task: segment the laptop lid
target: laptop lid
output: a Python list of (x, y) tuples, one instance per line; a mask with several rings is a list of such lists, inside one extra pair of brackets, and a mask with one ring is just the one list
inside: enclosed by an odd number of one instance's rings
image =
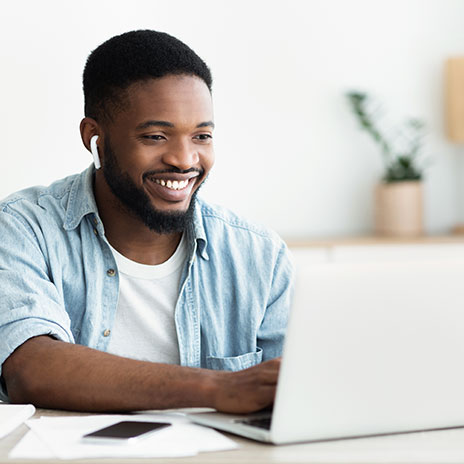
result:
[(327, 264), (319, 266), (303, 266), (298, 269), (294, 303), (288, 327), (271, 428), (271, 441), (278, 443), (315, 440), (438, 428), (464, 425), (464, 262), (419, 262)]

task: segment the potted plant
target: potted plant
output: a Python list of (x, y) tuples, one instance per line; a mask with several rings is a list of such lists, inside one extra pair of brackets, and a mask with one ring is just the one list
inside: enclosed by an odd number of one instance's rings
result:
[(410, 119), (402, 126), (390, 130), (382, 129), (379, 119), (379, 110), (374, 108), (372, 100), (367, 93), (355, 92), (348, 92), (347, 96), (352, 110), (362, 127), (374, 140), (380, 147), (385, 169), (384, 176), (376, 187), (375, 198), (375, 229), (378, 234), (394, 236), (415, 236), (423, 234), (423, 169), (419, 160), (423, 144), (425, 128), (423, 121), (416, 119)]

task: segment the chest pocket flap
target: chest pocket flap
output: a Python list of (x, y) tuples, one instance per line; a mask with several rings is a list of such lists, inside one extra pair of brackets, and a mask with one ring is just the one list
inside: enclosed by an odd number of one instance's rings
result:
[(206, 361), (207, 366), (209, 369), (218, 370), (237, 371), (245, 369), (261, 363), (263, 354), (262, 349), (258, 347), (257, 351), (244, 354), (237, 356), (229, 357), (225, 357), (207, 356)]

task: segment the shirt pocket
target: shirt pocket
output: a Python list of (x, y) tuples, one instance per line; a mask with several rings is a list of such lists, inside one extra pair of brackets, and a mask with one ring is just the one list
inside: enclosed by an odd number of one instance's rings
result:
[(262, 348), (257, 347), (257, 351), (244, 354), (237, 356), (229, 357), (225, 357), (207, 356), (206, 361), (207, 368), (217, 370), (237, 371), (245, 369), (261, 363), (263, 354)]

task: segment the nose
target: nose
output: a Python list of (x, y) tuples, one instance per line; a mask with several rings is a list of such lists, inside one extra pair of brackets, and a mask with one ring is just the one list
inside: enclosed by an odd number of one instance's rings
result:
[(168, 150), (163, 156), (163, 162), (180, 170), (186, 170), (194, 167), (198, 167), (199, 159), (198, 146), (196, 146), (189, 140), (181, 139), (171, 144)]

